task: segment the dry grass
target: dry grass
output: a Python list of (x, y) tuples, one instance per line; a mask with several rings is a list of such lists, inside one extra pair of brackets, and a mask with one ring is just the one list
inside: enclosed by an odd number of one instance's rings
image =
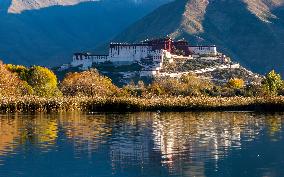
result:
[(227, 98), (215, 97), (186, 97), (164, 98), (154, 98), (148, 99), (131, 97), (129, 98), (101, 98), (79, 97), (46, 98), (34, 97), (19, 97), (21, 98), (11, 97), (7, 98), (3, 97), (0, 101), (0, 112), (52, 112), (83, 111), (89, 111), (98, 112), (102, 111), (107, 112), (127, 112), (150, 111), (158, 111), (156, 110), (165, 111), (284, 111), (284, 97), (280, 96), (278, 97), (260, 97), (256, 98), (250, 97), (249, 98), (243, 97), (231, 97)]

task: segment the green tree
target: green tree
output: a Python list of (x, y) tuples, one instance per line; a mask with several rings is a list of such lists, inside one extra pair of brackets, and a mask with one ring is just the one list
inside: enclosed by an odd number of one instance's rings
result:
[(55, 74), (50, 70), (47, 68), (39, 66), (34, 66), (29, 69), (27, 79), (28, 84), (32, 87), (36, 95), (39, 96), (46, 97), (57, 96), (61, 95), (61, 94), (57, 86), (57, 78)]
[(278, 94), (278, 91), (282, 88), (283, 84), (283, 82), (281, 78), (281, 75), (277, 73), (273, 70), (272, 71), (268, 73), (264, 79), (263, 78), (262, 85), (263, 87), (266, 92), (272, 95), (274, 95)]

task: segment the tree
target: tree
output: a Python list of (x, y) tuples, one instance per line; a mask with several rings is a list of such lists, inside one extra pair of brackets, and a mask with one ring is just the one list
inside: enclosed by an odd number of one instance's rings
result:
[(157, 82), (153, 82), (155, 83), (152, 83), (148, 89), (150, 93), (155, 94), (153, 95), (159, 96), (164, 95), (166, 93), (165, 89), (162, 85)]
[(244, 80), (236, 78), (232, 78), (234, 79), (230, 79), (228, 82), (228, 86), (234, 89), (240, 89), (244, 88), (245, 84)]
[(61, 87), (62, 93), (67, 96), (114, 96), (119, 94), (119, 90), (112, 82), (108, 77), (103, 76), (99, 74), (97, 70), (91, 69), (91, 70), (78, 73), (77, 72), (73, 73), (68, 73), (62, 82)]
[(58, 96), (62, 95), (61, 94), (57, 86), (57, 78), (55, 74), (50, 70), (47, 68), (39, 66), (34, 66), (30, 68), (27, 75), (27, 81), (30, 86), (32, 86), (33, 89), (35, 93), (35, 95), (45, 97)]
[(203, 79), (200, 78), (196, 75), (192, 73), (191, 73), (184, 75), (179, 78), (174, 78), (166, 77), (168, 78), (161, 77), (155, 78), (155, 79), (152, 84), (148, 87), (149, 92), (159, 96), (163, 95), (180, 96), (199, 96), (203, 94), (207, 94), (210, 89), (212, 89), (212, 84), (210, 81)]
[(248, 84), (245, 88), (245, 96), (250, 97), (264, 96), (265, 94), (264, 90), (262, 86), (263, 85), (251, 84), (249, 86)]
[(281, 88), (282, 88), (283, 84), (283, 82), (281, 78), (281, 75), (276, 73), (273, 69), (272, 71), (268, 73), (265, 77), (262, 82), (262, 85), (265, 91), (270, 94), (272, 95), (276, 95)]
[(123, 87), (123, 91), (125, 91), (128, 95), (135, 96), (140, 96), (138, 97), (145, 96), (143, 97), (147, 96), (147, 91), (144, 81), (140, 80), (138, 81), (137, 86), (133, 80), (131, 80), (130, 83), (129, 83)]
[(186, 88), (185, 92), (184, 92), (186, 96), (198, 96), (204, 94), (208, 94), (209, 90), (212, 90), (214, 84), (210, 83), (212, 82), (206, 79), (203, 79), (199, 77), (195, 74), (194, 73), (191, 73), (184, 75), (180, 78), (180, 82), (186, 85), (184, 87)]

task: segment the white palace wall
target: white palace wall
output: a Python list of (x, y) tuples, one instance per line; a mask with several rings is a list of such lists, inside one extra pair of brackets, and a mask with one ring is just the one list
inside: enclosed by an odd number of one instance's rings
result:
[(110, 61), (114, 63), (118, 63), (123, 64), (132, 63), (136, 61), (140, 61), (142, 59), (148, 57), (146, 56), (150, 56), (152, 48), (151, 46), (140, 46), (122, 45), (118, 45), (109, 49), (109, 57)]
[(75, 54), (77, 55), (73, 55), (73, 61), (71, 62), (71, 66), (76, 67), (82, 65), (82, 69), (86, 69), (92, 67), (93, 63), (102, 63), (108, 61), (108, 56), (104, 55), (96, 55), (80, 54), (81, 55), (77, 54)]
[[(162, 67), (164, 60), (171, 62), (176, 56), (176, 58), (181, 56), (172, 55), (169, 51), (163, 49), (157, 50), (153, 50), (152, 45), (140, 44), (124, 44), (119, 43), (115, 44), (111, 44), (109, 50), (109, 55), (94, 55), (90, 53), (75, 53), (73, 56), (73, 60), (70, 65), (74, 67), (82, 66), (82, 69), (87, 69), (91, 67), (95, 63), (101, 63), (109, 61), (117, 65), (125, 65), (141, 61), (141, 59), (149, 59), (153, 60), (154, 64), (152, 69), (154, 70), (158, 67)], [(218, 54), (216, 46), (189, 46), (190, 51), (197, 55), (216, 55)], [(188, 58), (187, 56), (184, 57)]]

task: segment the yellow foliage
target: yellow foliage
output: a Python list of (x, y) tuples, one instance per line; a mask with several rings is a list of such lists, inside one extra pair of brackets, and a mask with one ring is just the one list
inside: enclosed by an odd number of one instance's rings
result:
[(113, 96), (117, 94), (119, 89), (114, 85), (113, 84), (110, 78), (101, 75), (95, 70), (93, 69), (91, 70), (78, 73), (76, 72), (67, 74), (63, 81), (62, 80), (61, 89), (64, 95), (71, 96)]
[(244, 80), (236, 78), (232, 78), (234, 79), (230, 79), (228, 82), (228, 86), (233, 88), (240, 89), (244, 87), (245, 85), (245, 84)]
[(212, 85), (210, 81), (203, 79), (198, 78), (196, 75), (192, 74), (186, 74), (188, 75), (183, 75), (180, 79), (174, 78), (158, 78), (150, 85), (149, 89), (148, 89), (150, 93), (157, 95), (164, 95), (164, 94), (168, 95), (179, 96), (179, 95), (186, 96), (197, 96), (201, 95), (207, 90), (211, 89)]
[(32, 90), (27, 83), (21, 80), (16, 74), (9, 71), (4, 64), (0, 63), (0, 96), (10, 96), (14, 95), (15, 96), (19, 96), (32, 93)]
[(29, 69), (28, 78), (27, 78), (29, 85), (31, 85), (32, 86), (35, 93), (38, 96), (48, 97), (53, 96), (59, 96), (60, 94), (60, 92), (57, 86), (57, 78), (55, 74), (50, 70), (47, 68), (39, 66), (33, 66), (33, 67)]
[(26, 66), (18, 65), (6, 64), (6, 68), (13, 73), (17, 73), (17, 74), (21, 80), (27, 81), (28, 73), (28, 68), (24, 67)]

